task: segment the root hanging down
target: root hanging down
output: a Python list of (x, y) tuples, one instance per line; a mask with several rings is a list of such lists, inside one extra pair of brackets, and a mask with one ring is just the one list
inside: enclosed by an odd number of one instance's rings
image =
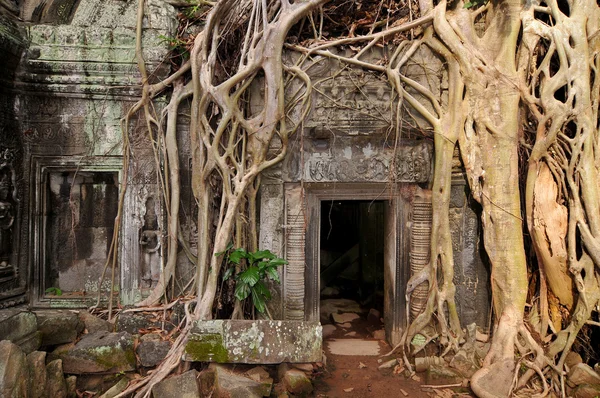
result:
[[(257, 250), (257, 197), (263, 171), (281, 162), (287, 156), (289, 143), (296, 134), (303, 143), (303, 123), (313, 110), (312, 97), (321, 82), (312, 80), (308, 71), (325, 58), (347, 68), (361, 69), (388, 83), (394, 116), (389, 119), (392, 141), (400, 142), (404, 123), (432, 138), (435, 152), (432, 183), (421, 194), (431, 196), (432, 212), (429, 262), (407, 282), (407, 302), (416, 289), (428, 286), (425, 307), (406, 327), (399, 346), (408, 365), (411, 355), (411, 342), (417, 334), (427, 335), (444, 356), (459, 351), (466, 338), (455, 300), (454, 261), (449, 215), (454, 150), (458, 147), (472, 198), (481, 205), (482, 240), (491, 268), (494, 321), (492, 347), (471, 381), (472, 390), (480, 397), (506, 396), (521, 389), (534, 389), (543, 396), (551, 392), (565, 397), (565, 359), (580, 332), (595, 314), (600, 296), (600, 203), (598, 167), (600, 80), (596, 77), (600, 66), (600, 7), (592, 0), (546, 0), (525, 5), (515, 0), (458, 2), (437, 1), (364, 2), (359, 7), (332, 0), (222, 0), (197, 4), (196, 14), (184, 23), (197, 26), (194, 34), (182, 33), (189, 59), (178, 58), (177, 69), (163, 81), (151, 83), (143, 58), (142, 33), (145, 0), (139, 0), (136, 58), (142, 79), (142, 97), (124, 117), (124, 174), (128, 169), (130, 151), (127, 135), (135, 116), (145, 124), (154, 152), (167, 218), (166, 263), (155, 290), (137, 306), (154, 307), (174, 293), (168, 289), (176, 274), (177, 256), (182, 247), (194, 265), (193, 300), (186, 303), (186, 319), (166, 360), (151, 375), (131, 385), (121, 396), (137, 391), (137, 397), (148, 396), (153, 386), (177, 368), (194, 321), (213, 318), (224, 253), (231, 242), (246, 242), (251, 250)], [(191, 183), (197, 210), (197, 250), (191, 250), (180, 232), (181, 172), (178, 149), (183, 104), (190, 105), (188, 142), (192, 156)], [(440, 63), (439, 85), (431, 77), (414, 75), (416, 60), (424, 51)], [(116, 243), (127, 180), (125, 173), (108, 269), (114, 270), (117, 259)], [(249, 106), (251, 90), (263, 93), (261, 107)], [(350, 7), (344, 23), (339, 23), (340, 7)], [(528, 323), (535, 308), (542, 322)], [(167, 94), (168, 104), (160, 107), (158, 97)], [(235, 316), (243, 316), (243, 307), (237, 306)], [(551, 311), (567, 314), (560, 320)], [(427, 75), (430, 65), (420, 65)]]

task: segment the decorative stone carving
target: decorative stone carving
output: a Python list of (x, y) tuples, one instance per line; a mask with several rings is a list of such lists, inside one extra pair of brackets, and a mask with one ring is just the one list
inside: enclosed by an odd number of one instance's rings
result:
[(305, 207), (302, 198), (301, 187), (297, 186), (286, 190), (285, 204), (286, 222), (284, 233), (287, 237), (285, 251), (285, 257), (288, 262), (284, 269), (284, 316), (286, 320), (304, 320), (305, 314), (304, 308), (305, 286)]
[[(410, 258), (410, 265), (411, 277), (422, 271), (430, 263), (430, 239), (432, 223), (432, 210), (431, 195), (416, 195), (414, 199), (411, 217)], [(429, 287), (427, 283), (422, 283), (416, 286), (412, 292), (410, 302), (410, 319), (413, 320), (422, 312), (426, 304)]]
[(14, 230), (17, 213), (17, 199), (15, 177), (15, 173), (12, 164), (14, 157), (13, 151), (8, 148), (4, 148), (0, 147), (0, 292), (5, 292), (18, 287), (17, 273), (15, 265), (12, 262), (14, 247), (13, 236), (17, 235)]
[(312, 153), (308, 155), (305, 168), (305, 177), (307, 181), (320, 182), (402, 182), (423, 183), (429, 180), (431, 173), (432, 147), (427, 141), (414, 145), (398, 147), (394, 156), (392, 150), (377, 151), (373, 149), (367, 157), (363, 154), (353, 155), (351, 148), (346, 148), (338, 153), (334, 151), (325, 154), (321, 153)]
[(139, 246), (142, 252), (141, 254), (143, 265), (143, 273), (142, 280), (148, 284), (148, 287), (152, 287), (158, 279), (161, 271), (160, 262), (161, 233), (159, 229), (159, 222), (156, 207), (156, 202), (154, 196), (148, 196), (145, 201), (145, 207), (141, 210), (144, 211), (143, 218), (144, 222), (140, 234)]
[(384, 133), (393, 122), (394, 114), (393, 109), (394, 102), (391, 98), (392, 91), (388, 84), (371, 74), (354, 71), (342, 72), (338, 77), (325, 80), (316, 85), (313, 106), (309, 121), (304, 126), (318, 130), (330, 130), (335, 134), (356, 136), (361, 135), (371, 135), (375, 132)]

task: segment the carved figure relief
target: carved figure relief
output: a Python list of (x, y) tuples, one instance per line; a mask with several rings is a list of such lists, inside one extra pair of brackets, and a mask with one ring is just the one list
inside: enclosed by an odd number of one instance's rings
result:
[(11, 257), (13, 253), (13, 238), (14, 232), (13, 230), (16, 218), (17, 204), (15, 180), (15, 174), (11, 164), (13, 159), (13, 155), (9, 148), (4, 149), (0, 148), (0, 278), (8, 276), (14, 276), (14, 268), (11, 262)]
[(308, 180), (316, 182), (384, 182), (388, 181), (421, 183), (429, 180), (431, 173), (432, 150), (430, 145), (426, 143), (415, 145), (397, 148), (395, 159), (391, 151), (382, 151), (374, 154), (367, 158), (359, 157), (348, 159), (335, 154), (314, 154), (307, 160), (306, 173)]
[(145, 203), (145, 214), (143, 215), (144, 223), (140, 233), (140, 238), (139, 242), (142, 252), (142, 259), (144, 266), (144, 274), (142, 278), (151, 288), (158, 280), (161, 269), (160, 264), (159, 252), (161, 245), (160, 233), (158, 220), (158, 216), (156, 211), (155, 200), (153, 196), (148, 196)]

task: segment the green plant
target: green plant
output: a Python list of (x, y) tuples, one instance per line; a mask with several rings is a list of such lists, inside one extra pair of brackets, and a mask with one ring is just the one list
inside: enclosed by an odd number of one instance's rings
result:
[(46, 289), (45, 292), (47, 294), (53, 295), (60, 296), (62, 295), (62, 291), (60, 288), (56, 287), (50, 287)]
[[(235, 265), (227, 269), (223, 276), (223, 280), (225, 281), (232, 277), (236, 281), (235, 294), (236, 299), (242, 301), (251, 296), (253, 305), (259, 313), (265, 313), (266, 309), (266, 303), (271, 297), (271, 293), (265, 283), (266, 279), (281, 282), (276, 268), (289, 262), (278, 257), (269, 250), (261, 250), (253, 252), (248, 252), (242, 248), (237, 248), (229, 253), (228, 257), (228, 262)], [(244, 258), (247, 262), (248, 266), (245, 270), (239, 271), (236, 275), (236, 266), (240, 265)]]

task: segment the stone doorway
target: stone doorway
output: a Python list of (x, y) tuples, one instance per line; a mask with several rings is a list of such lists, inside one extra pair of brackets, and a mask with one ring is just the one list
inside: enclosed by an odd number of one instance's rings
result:
[(396, 344), (400, 339), (406, 318), (404, 290), (408, 276), (408, 235), (406, 231), (410, 206), (400, 195), (400, 184), (364, 183), (360, 184), (348, 183), (326, 184), (305, 184), (303, 191), (296, 186), (286, 190), (286, 254), (290, 264), (286, 268), (284, 279), (284, 312), (288, 320), (299, 316), (308, 321), (318, 321), (320, 317), (321, 283), (321, 225), (325, 216), (322, 211), (323, 203), (355, 201), (359, 213), (361, 206), (368, 208), (369, 204), (375, 203), (379, 206), (382, 247), (380, 251), (380, 264), (382, 264), (383, 282), (381, 291), (384, 317), (385, 337), (390, 344)]
[(384, 304), (385, 281), (384, 274), (384, 249), (385, 245), (384, 228), (384, 208), (390, 204), (380, 200), (364, 200), (344, 201), (332, 200), (321, 202), (319, 266), (320, 270), (320, 320), (328, 332), (337, 331), (350, 336), (382, 338), (381, 333), (383, 326), (381, 320), (385, 317)]

